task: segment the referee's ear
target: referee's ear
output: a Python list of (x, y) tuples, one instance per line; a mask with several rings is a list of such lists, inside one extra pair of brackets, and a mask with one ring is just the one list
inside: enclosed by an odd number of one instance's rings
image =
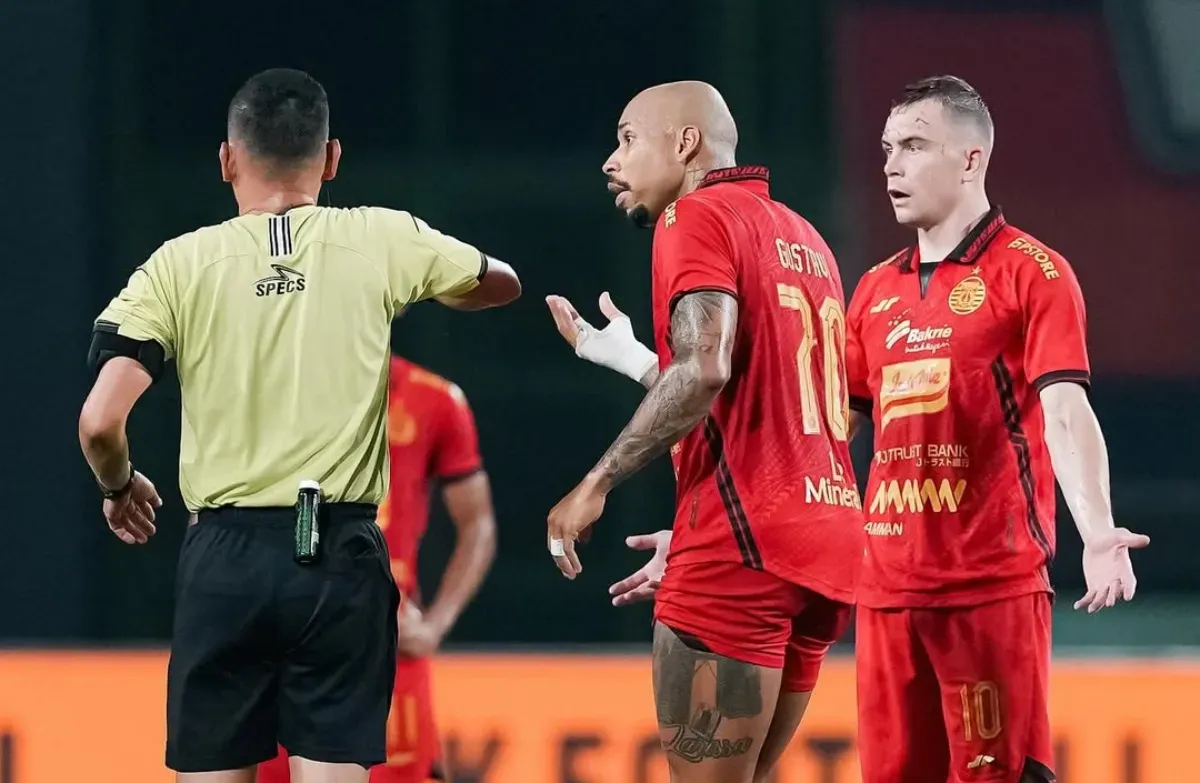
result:
[(225, 183), (232, 183), (235, 175), (235, 164), (230, 146), (227, 141), (223, 141), (220, 145), (219, 150), (219, 159), (222, 181)]
[(329, 181), (335, 178), (342, 151), (340, 141), (336, 139), (330, 139), (326, 144), (326, 150), (322, 181)]

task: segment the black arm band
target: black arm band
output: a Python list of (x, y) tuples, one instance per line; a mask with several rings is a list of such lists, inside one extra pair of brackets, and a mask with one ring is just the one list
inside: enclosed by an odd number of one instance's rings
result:
[(165, 351), (158, 342), (151, 340), (138, 340), (118, 334), (118, 325), (105, 321), (98, 321), (94, 328), (87, 359), (89, 368), (97, 374), (106, 362), (115, 357), (121, 356), (134, 359), (144, 367), (154, 382), (158, 381), (162, 374), (166, 360)]

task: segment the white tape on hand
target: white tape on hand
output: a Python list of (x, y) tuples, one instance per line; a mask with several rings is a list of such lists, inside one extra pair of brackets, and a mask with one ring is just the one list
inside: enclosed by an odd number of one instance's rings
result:
[(549, 544), (549, 548), (550, 554), (554, 557), (560, 557), (565, 555), (564, 539), (557, 539), (551, 538)]
[(629, 317), (624, 316), (613, 319), (605, 328), (598, 330), (580, 317), (573, 320), (578, 331), (575, 343), (576, 356), (598, 365), (613, 370), (636, 381), (640, 381), (650, 369), (658, 364), (657, 355), (635, 337)]

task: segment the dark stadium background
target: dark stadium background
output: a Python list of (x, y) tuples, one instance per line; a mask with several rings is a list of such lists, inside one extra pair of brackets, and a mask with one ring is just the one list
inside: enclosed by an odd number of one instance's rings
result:
[[(109, 534), (76, 435), (77, 413), (90, 384), (85, 358), (92, 319), (152, 250), (176, 234), (231, 217), (236, 207), (216, 168), (228, 99), (245, 78), (264, 67), (305, 68), (326, 84), (345, 157), (325, 202), (404, 208), (514, 264), (526, 291), (516, 306), (477, 315), (417, 306), (394, 326), (396, 350), (459, 383), (474, 405), (499, 514), (499, 555), (491, 576), (446, 645), (467, 654), (439, 659), (438, 694), (450, 756), (474, 783), (662, 780), (647, 685), (648, 608), (613, 610), (605, 587), (643, 562), (621, 544), (626, 534), (667, 526), (672, 516), (673, 482), (665, 460), (617, 491), (583, 556), (587, 569), (575, 583), (560, 578), (544, 548), (545, 513), (597, 458), (639, 400), (638, 386), (576, 359), (555, 333), (542, 297), (563, 293), (596, 318), (595, 299), (606, 288), (649, 335), (649, 238), (615, 213), (601, 173), (624, 102), (649, 84), (684, 78), (708, 79), (724, 92), (740, 125), (740, 161), (770, 166), (775, 194), (812, 219), (834, 248), (849, 291), (865, 269), (907, 242), (885, 200), (878, 137), (891, 98), (909, 81), (944, 71), (964, 77), (984, 93), (998, 127), (989, 193), (1013, 221), (1071, 259), (1088, 302), (1094, 402), (1109, 441), (1116, 522), (1154, 538), (1134, 559), (1140, 582), (1137, 602), (1088, 618), (1069, 609), (1082, 590), (1077, 535), (1060, 508), (1053, 698), (1056, 764), (1062, 783), (1182, 783), (1194, 779), (1189, 730), (1200, 717), (1200, 310), (1200, 82), (1200, 3), (1195, 0), (642, 0), (632, 3), (531, 0), (416, 0), (221, 4), (188, 0), (11, 0), (0, 4), (0, 58), (4, 75), (0, 188), (3, 438), (0, 442), (0, 783), (162, 781), (162, 648), (170, 633), (175, 563), (186, 517), (176, 490), (179, 402), (173, 375), (142, 400), (129, 425), (134, 461), (165, 493), (158, 535), (148, 547), (124, 547)], [(828, 663), (811, 716), (785, 761), (783, 780), (853, 781), (853, 670), (845, 660)], [(431, 524), (421, 568), (428, 584), (452, 547), (451, 527), (439, 510)], [(493, 653), (510, 646), (553, 651), (548, 657), (507, 658)], [(633, 649), (633, 658), (562, 656)], [(861, 479), (870, 453), (867, 440), (855, 446)], [(121, 708), (126, 732), (106, 730)]]
[[(274, 64), (305, 68), (322, 80), (331, 94), (334, 130), (345, 146), (344, 166), (323, 198), (336, 205), (370, 203), (405, 208), (515, 264), (526, 293), (518, 305), (492, 313), (459, 315), (431, 305), (417, 307), (395, 326), (395, 346), (403, 354), (459, 382), (474, 405), (493, 482), (501, 532), (498, 562), (485, 588), (454, 634), (454, 644), (642, 642), (647, 634), (646, 610), (611, 611), (603, 588), (639, 562), (621, 547), (624, 534), (662, 527), (671, 517), (672, 485), (665, 462), (616, 492), (584, 558), (589, 567), (575, 584), (561, 580), (543, 550), (544, 513), (597, 457), (640, 397), (638, 387), (575, 359), (555, 334), (541, 298), (560, 292), (594, 313), (594, 297), (607, 288), (647, 335), (649, 233), (633, 231), (613, 210), (600, 173), (623, 103), (644, 85), (679, 78), (703, 78), (723, 89), (740, 124), (742, 162), (770, 165), (775, 193), (815, 221), (836, 251), (849, 289), (864, 269), (905, 241), (883, 198), (877, 138), (891, 96), (908, 80), (945, 70), (968, 78), (990, 102), (999, 132), (989, 191), (1015, 221), (1072, 259), (1089, 304), (1094, 400), (1109, 439), (1118, 523), (1153, 535), (1154, 546), (1136, 556), (1142, 591), (1137, 605), (1076, 625), (1060, 601), (1059, 643), (1200, 643), (1196, 516), (1200, 492), (1200, 347), (1196, 316), (1200, 280), (1194, 248), (1200, 204), (1196, 106), (1174, 107), (1169, 72), (1198, 62), (1157, 57), (1145, 37), (1154, 20), (1100, 3), (774, 2), (767, 0), (615, 3), (509, 2), (367, 2), (217, 5), (136, 0), (45, 0), (4, 6), (0, 44), (7, 60), (4, 237), (6, 480), (0, 565), (0, 637), (16, 640), (120, 643), (162, 640), (169, 632), (174, 563), (184, 521), (175, 486), (179, 395), (170, 377), (140, 403), (130, 428), (134, 460), (168, 496), (158, 537), (146, 548), (125, 548), (108, 534), (74, 434), (76, 415), (89, 383), (84, 361), (91, 319), (158, 242), (232, 214), (234, 204), (215, 166), (228, 98), (247, 75)], [(1065, 598), (1081, 591), (1075, 533), (1064, 513), (1056, 581)], [(432, 523), (425, 564), (436, 568), (451, 542), (441, 517)]]

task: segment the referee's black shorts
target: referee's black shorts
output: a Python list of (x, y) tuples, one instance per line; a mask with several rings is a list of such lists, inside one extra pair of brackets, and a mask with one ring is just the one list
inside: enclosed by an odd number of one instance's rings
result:
[(180, 555), (168, 680), (166, 766), (180, 773), (241, 769), (273, 758), (280, 743), (289, 753), (317, 761), (372, 766), (386, 760), (386, 727), (396, 668), (398, 591), (392, 577), (386, 545), (375, 521), (376, 507), (364, 504), (328, 504), (321, 507), (320, 562), (302, 566), (293, 560), (295, 511), (291, 508), (226, 508), (202, 511), (187, 531)]

